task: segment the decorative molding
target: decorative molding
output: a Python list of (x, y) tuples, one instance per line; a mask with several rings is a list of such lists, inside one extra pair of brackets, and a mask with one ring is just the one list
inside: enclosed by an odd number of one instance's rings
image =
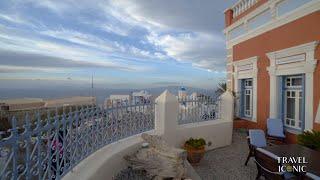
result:
[(270, 75), (285, 75), (292, 74), (292, 70), (294, 70), (294, 73), (313, 73), (317, 62), (314, 57), (315, 50), (317, 46), (319, 43), (319, 41), (314, 41), (312, 42), (292, 47), (277, 51), (266, 53), (267, 56), (270, 60), (270, 66), (266, 69), (268, 69)]
[(280, 65), (285, 64), (298, 62), (303, 61), (305, 61), (306, 57), (305, 59), (305, 54), (299, 54), (301, 55), (297, 55), (285, 57), (277, 59), (276, 60), (276, 65)]
[(235, 72), (234, 72), (236, 75), (238, 79), (250, 78), (251, 77), (257, 76), (258, 70), (257, 65), (258, 57), (256, 56), (248, 58), (247, 59), (239, 60), (234, 61), (233, 64)]
[(234, 60), (233, 63), (235, 66), (243, 65), (251, 63), (256, 63), (258, 60), (258, 56), (253, 56), (255, 57), (251, 57), (246, 59), (238, 60)]
[(300, 45), (288, 48), (277, 51), (267, 53), (267, 56), (272, 59), (277, 58), (277, 59), (285, 57), (292, 56), (300, 54), (303, 54), (307, 52), (314, 52), (316, 48), (319, 43), (319, 41), (314, 41)]
[(266, 54), (270, 61), (270, 65), (267, 69), (269, 73), (270, 77), (270, 118), (278, 118), (280, 115), (278, 111), (278, 100), (281, 96), (278, 90), (279, 89), (278, 76), (287, 75), (301, 74), (305, 74), (305, 130), (311, 130), (313, 127), (313, 73), (315, 70), (317, 62), (315, 59), (315, 50), (320, 41), (314, 41), (312, 42), (277, 51), (273, 52), (270, 52)]
[[(263, 12), (269, 8), (270, 8), (271, 1), (267, 2), (256, 8), (256, 9), (249, 13), (245, 16), (239, 19), (235, 22), (229, 26), (224, 29), (223, 32), (226, 34), (230, 31), (234, 29), (240, 25), (242, 24), (249, 19), (251, 19)], [(281, 0), (277, 0), (275, 1), (279, 1)]]
[(238, 66), (238, 72), (242, 71), (253, 70), (253, 64), (251, 63), (249, 64)]
[[(313, 1), (307, 3), (300, 7), (284, 15), (276, 17), (273, 16), (272, 20), (269, 22), (255, 29), (249, 31), (241, 35), (234, 39), (230, 40), (227, 37), (227, 43), (226, 41), (227, 48), (231, 48), (235, 45), (252, 38), (271, 30), (291, 22), (300, 18), (307, 15), (320, 10), (320, 1), (318, 0), (311, 0)], [(271, 9), (271, 12), (274, 12), (275, 6), (272, 4), (276, 4), (282, 0), (275, 0), (273, 1), (269, 1), (264, 4), (260, 6), (256, 9), (226, 28), (223, 31), (226, 36), (229, 37), (229, 32), (233, 29), (242, 24), (249, 19), (250, 19), (256, 16), (269, 8)]]

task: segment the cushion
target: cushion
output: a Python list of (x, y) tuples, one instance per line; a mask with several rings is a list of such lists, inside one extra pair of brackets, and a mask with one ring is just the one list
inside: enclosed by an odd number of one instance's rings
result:
[(250, 129), (249, 132), (250, 144), (256, 147), (266, 147), (267, 145), (264, 131), (260, 129)]
[(284, 132), (283, 123), (281, 119), (277, 119), (269, 118), (267, 121), (267, 134), (270, 136), (278, 137), (283, 138), (285, 138)]

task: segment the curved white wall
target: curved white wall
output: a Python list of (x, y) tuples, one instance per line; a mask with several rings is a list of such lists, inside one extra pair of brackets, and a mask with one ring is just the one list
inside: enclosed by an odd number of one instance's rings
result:
[(211, 150), (220, 147), (226, 146), (231, 144), (232, 140), (232, 138), (233, 122), (227, 121), (221, 119), (215, 120), (205, 122), (180, 125), (177, 130), (176, 143), (176, 147), (182, 147), (185, 141), (191, 137), (196, 138), (203, 138), (205, 139), (207, 143), (211, 141), (211, 145), (206, 147), (206, 150)]
[[(138, 134), (108, 145), (102, 148), (82, 161), (71, 171), (62, 178), (65, 180), (106, 180), (111, 179), (122, 170), (126, 168), (128, 164), (126, 162), (123, 158), (124, 156), (132, 153), (138, 150), (142, 143), (141, 134)], [(211, 142), (213, 144), (207, 147), (207, 150), (225, 146), (231, 144), (232, 134), (232, 122), (229, 122), (221, 120), (217, 120), (213, 121), (209, 121), (205, 122), (181, 125), (177, 128), (177, 132), (176, 136), (171, 138), (175, 141), (176, 147), (181, 147), (188, 138), (193, 137), (200, 137), (204, 138), (207, 142)], [(155, 132), (147, 132), (153, 134)]]
[[(79, 180), (77, 179), (86, 180), (105, 180), (112, 179), (113, 176), (117, 174), (123, 169), (127, 167), (127, 163), (123, 158), (124, 156), (134, 152), (139, 148), (142, 142), (141, 135), (142, 134), (138, 134), (118, 141), (114, 143), (108, 145), (100, 149), (85, 159), (81, 162), (71, 171), (63, 177), (63, 180)], [(154, 133), (150, 131), (146, 133)]]
[[(197, 138), (202, 137), (208, 142), (213, 144), (206, 149), (209, 150), (231, 144), (232, 139), (233, 119), (233, 97), (230, 92), (224, 93), (221, 97), (221, 119), (214, 120), (203, 122), (178, 125), (178, 101), (175, 96), (166, 91), (156, 99), (157, 103), (155, 113), (155, 130), (147, 132), (145, 133), (162, 135), (160, 136), (170, 144), (177, 147), (182, 147), (185, 141), (191, 137)], [(123, 157), (138, 150), (142, 142), (141, 133), (118, 141), (102, 148), (85, 159), (81, 162), (71, 171), (62, 178), (65, 180), (79, 180), (77, 179), (86, 180), (106, 180), (111, 179), (123, 169), (127, 167), (127, 164)], [(188, 166), (188, 176), (195, 180), (200, 178), (197, 176), (191, 166)]]

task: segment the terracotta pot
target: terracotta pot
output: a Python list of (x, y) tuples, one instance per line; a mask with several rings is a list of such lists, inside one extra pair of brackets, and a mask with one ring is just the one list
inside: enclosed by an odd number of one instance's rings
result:
[(192, 164), (198, 164), (203, 157), (205, 153), (205, 146), (202, 147), (198, 149), (196, 149), (186, 144), (185, 143), (184, 147), (187, 152), (187, 160)]

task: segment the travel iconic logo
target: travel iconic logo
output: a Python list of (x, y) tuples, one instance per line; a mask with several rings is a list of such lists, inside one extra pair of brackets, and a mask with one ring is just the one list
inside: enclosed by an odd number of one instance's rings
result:
[(278, 162), (280, 165), (278, 167), (278, 171), (281, 172), (306, 172), (306, 170), (308, 162), (306, 161), (305, 157), (278, 157)]

